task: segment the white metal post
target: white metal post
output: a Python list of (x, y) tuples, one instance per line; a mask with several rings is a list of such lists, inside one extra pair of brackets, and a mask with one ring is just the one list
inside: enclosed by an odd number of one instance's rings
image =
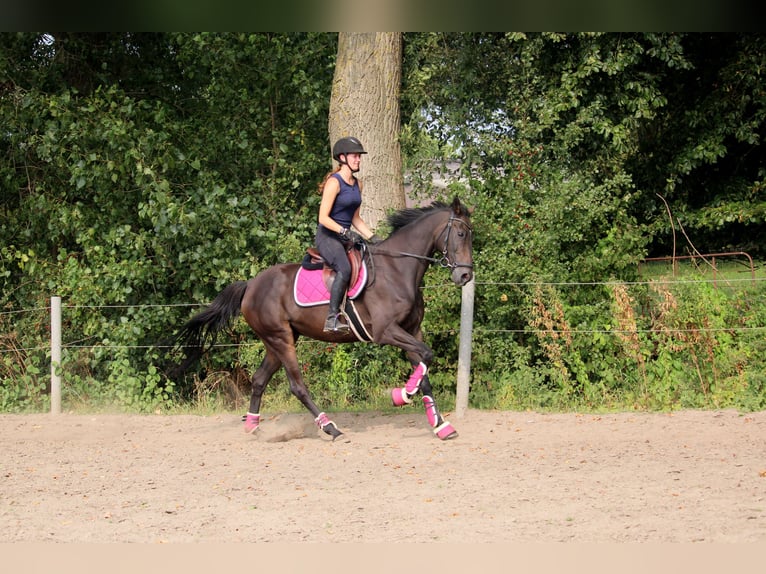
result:
[(461, 317), (458, 364), (455, 414), (457, 418), (462, 418), (467, 410), (470, 382), (472, 334), (474, 309), (475, 282), (473, 278), (462, 288), (461, 301)]
[(51, 299), (51, 414), (60, 414), (61, 410), (61, 379), (60, 375), (61, 355), (61, 297), (53, 296)]

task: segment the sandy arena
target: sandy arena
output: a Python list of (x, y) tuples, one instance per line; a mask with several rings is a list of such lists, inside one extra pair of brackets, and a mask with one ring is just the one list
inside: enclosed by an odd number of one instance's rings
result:
[(266, 415), (257, 437), (244, 434), (239, 416), (0, 415), (2, 466), (0, 493), (1, 542), (414, 542), (766, 542), (766, 412), (751, 413), (686, 411), (669, 414), (630, 413), (594, 415), (469, 411), (462, 418), (447, 414), (461, 436), (443, 443), (430, 432), (422, 408), (412, 406), (398, 414), (329, 413), (345, 434), (333, 443), (318, 431), (309, 414)]

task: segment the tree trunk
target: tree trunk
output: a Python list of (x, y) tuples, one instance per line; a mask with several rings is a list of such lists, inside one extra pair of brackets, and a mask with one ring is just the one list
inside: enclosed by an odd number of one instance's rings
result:
[(373, 231), (389, 209), (399, 209), (405, 207), (405, 196), (402, 178), (402, 161), (399, 141), (400, 123), (399, 101), (402, 69), (402, 33), (348, 33), (340, 32), (338, 40), (338, 50), (329, 111), (329, 123), (330, 145), (343, 136), (356, 136), (369, 154), (364, 156), (358, 177), (363, 183), (362, 217)]

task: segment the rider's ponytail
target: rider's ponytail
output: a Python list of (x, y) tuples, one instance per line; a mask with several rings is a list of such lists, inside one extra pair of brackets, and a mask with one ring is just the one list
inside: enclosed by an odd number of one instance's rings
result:
[(329, 178), (335, 173), (336, 173), (340, 170), (341, 166), (339, 165), (333, 170), (328, 172), (321, 181), (318, 186), (318, 192), (320, 196), (323, 192), (324, 187)]

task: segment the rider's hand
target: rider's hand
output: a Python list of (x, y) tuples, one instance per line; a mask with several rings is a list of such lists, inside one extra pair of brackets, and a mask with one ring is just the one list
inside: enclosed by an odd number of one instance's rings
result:
[(349, 245), (354, 245), (359, 244), (364, 242), (362, 236), (356, 232), (347, 228), (342, 228), (338, 235), (341, 241), (348, 246)]

